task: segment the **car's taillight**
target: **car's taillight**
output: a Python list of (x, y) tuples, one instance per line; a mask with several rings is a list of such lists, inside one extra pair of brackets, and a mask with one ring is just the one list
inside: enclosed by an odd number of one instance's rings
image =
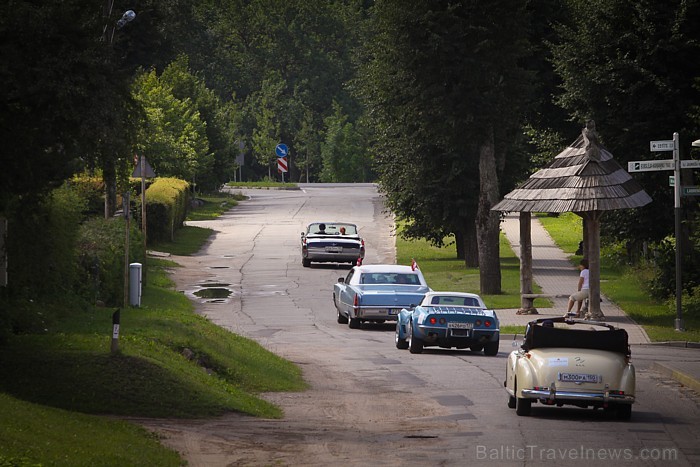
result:
[(353, 304), (356, 308), (359, 304), (359, 298), (357, 294), (354, 296), (354, 300)]
[(491, 325), (491, 321), (489, 320), (485, 320), (484, 324), (486, 327), (490, 327)]
[(481, 326), (482, 323), (480, 319), (477, 319), (474, 324), (476, 326)]
[(446, 325), (446, 319), (444, 318), (440, 318), (439, 321), (439, 323), (444, 325), (445, 323)]
[(429, 323), (434, 325), (435, 324), (437, 323), (437, 319), (434, 317), (430, 317), (429, 319)]

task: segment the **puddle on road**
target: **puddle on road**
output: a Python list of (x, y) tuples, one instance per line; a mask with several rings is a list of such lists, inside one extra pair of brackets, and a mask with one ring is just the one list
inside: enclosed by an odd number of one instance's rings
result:
[(204, 299), (221, 299), (228, 298), (232, 293), (232, 291), (226, 288), (220, 287), (207, 287), (196, 291), (192, 293), (198, 297)]

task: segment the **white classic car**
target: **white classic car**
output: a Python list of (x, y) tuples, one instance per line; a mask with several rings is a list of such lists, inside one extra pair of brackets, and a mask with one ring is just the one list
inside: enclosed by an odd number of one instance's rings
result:
[(522, 416), (531, 414), (531, 403), (536, 402), (551, 406), (573, 405), (584, 408), (590, 407), (613, 411), (619, 419), (629, 419), (635, 398), (635, 368), (630, 362), (630, 351), (627, 332), (608, 324), (562, 317), (552, 319), (544, 318), (529, 322), (521, 349), (512, 351), (507, 360), (505, 386), (508, 396), (508, 407), (516, 409), (516, 414)]
[(308, 267), (314, 262), (324, 262), (360, 264), (365, 254), (364, 240), (359, 235), (356, 224), (337, 222), (315, 222), (308, 225), (306, 231), (301, 233), (301, 244), (302, 266)]

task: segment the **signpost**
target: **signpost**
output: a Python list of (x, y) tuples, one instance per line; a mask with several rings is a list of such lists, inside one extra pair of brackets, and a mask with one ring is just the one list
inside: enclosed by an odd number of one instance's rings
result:
[(275, 148), (275, 152), (278, 158), (278, 172), (282, 174), (282, 181), (284, 184), (284, 173), (288, 172), (288, 163), (287, 158), (289, 151), (287, 145), (283, 143), (279, 143)]
[(650, 151), (655, 152), (673, 151), (675, 148), (675, 140), (662, 140), (660, 141), (650, 141)]
[(638, 161), (632, 161), (628, 162), (628, 172), (644, 172), (651, 171), (670, 170), (674, 170), (674, 162), (671, 158), (667, 160), (660, 160)]
[(683, 196), (700, 196), (700, 186), (684, 186), (686, 187), (682, 187), (683, 192)]
[(683, 327), (681, 299), (682, 295), (682, 243), (680, 239), (681, 233), (681, 190), (685, 196), (700, 195), (700, 187), (681, 187), (680, 168), (700, 168), (700, 161), (689, 160), (680, 162), (679, 147), (679, 134), (675, 132), (672, 140), (650, 141), (650, 152), (657, 152), (672, 151), (674, 159), (666, 160), (636, 161), (628, 162), (628, 172), (639, 172), (669, 170), (673, 170), (674, 206), (676, 246), (675, 250), (676, 274), (676, 310), (675, 331), (682, 331)]

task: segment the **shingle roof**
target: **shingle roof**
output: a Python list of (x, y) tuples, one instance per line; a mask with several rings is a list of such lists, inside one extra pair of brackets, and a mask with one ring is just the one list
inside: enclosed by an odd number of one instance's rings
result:
[(602, 211), (642, 207), (651, 202), (651, 198), (642, 188), (613, 158), (612, 154), (587, 137), (591, 134), (585, 130), (572, 144), (556, 156), (549, 165), (533, 174), (523, 183), (504, 197), (492, 210), (507, 212), (550, 212), (555, 213), (572, 212)]

